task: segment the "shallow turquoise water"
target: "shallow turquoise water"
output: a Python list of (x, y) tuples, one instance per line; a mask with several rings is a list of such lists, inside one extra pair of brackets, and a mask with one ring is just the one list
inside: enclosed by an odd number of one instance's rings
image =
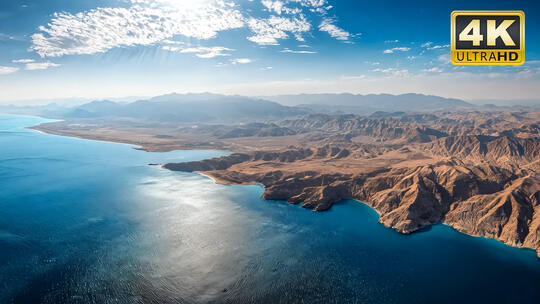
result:
[(146, 164), (195, 160), (224, 155), (218, 151), (176, 151), (164, 153), (151, 153), (135, 150), (132, 146), (43, 134), (23, 128), (46, 120), (33, 117), (0, 115), (0, 303), (269, 303), (292, 302), (315, 303), (540, 303), (540, 262), (533, 251), (513, 248), (492, 240), (467, 236), (443, 225), (436, 225), (423, 232), (405, 236), (377, 224), (377, 214), (367, 206), (355, 201), (344, 201), (327, 212), (316, 213), (279, 201), (261, 201), (262, 188), (258, 186), (223, 186), (201, 175), (166, 171)]

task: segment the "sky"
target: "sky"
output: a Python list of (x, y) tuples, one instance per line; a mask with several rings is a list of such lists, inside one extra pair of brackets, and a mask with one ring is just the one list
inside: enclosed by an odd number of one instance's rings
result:
[[(445, 1), (245, 0), (108, 0), (86, 1), (60, 0), (0, 1), (0, 103), (29, 104), (40, 100), (85, 98), (92, 99), (117, 98), (132, 96), (152, 96), (169, 93), (208, 92), (257, 96), (306, 93), (421, 93), (472, 100), (479, 99), (537, 99), (540, 93), (540, 1)], [(472, 10), (524, 10), (526, 18), (526, 33), (525, 38), (526, 64), (519, 66), (453, 66), (450, 62), (450, 15), (453, 10)]]

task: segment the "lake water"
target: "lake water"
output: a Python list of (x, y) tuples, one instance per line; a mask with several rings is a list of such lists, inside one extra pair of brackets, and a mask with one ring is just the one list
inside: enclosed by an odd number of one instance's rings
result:
[(148, 164), (197, 160), (224, 155), (218, 151), (176, 151), (164, 153), (148, 153), (127, 145), (48, 135), (24, 128), (47, 120), (34, 117), (0, 115), (0, 303), (467, 303), (540, 303), (540, 261), (532, 250), (515, 249), (493, 240), (467, 236), (443, 225), (436, 225), (426, 231), (405, 236), (377, 224), (378, 215), (364, 204), (354, 201), (343, 201), (327, 212), (317, 213), (280, 201), (263, 201), (258, 199), (264, 190), (258, 186), (228, 186), (215, 184), (211, 179), (200, 175), (168, 171)]

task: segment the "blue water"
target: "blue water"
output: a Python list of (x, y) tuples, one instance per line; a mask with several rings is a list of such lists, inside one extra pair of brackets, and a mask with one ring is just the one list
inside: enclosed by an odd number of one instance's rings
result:
[(150, 153), (136, 150), (133, 146), (49, 135), (24, 128), (47, 120), (34, 117), (0, 115), (0, 303), (345, 303), (540, 303), (540, 261), (533, 251), (513, 248), (492, 240), (467, 236), (443, 225), (436, 225), (423, 232), (405, 236), (377, 224), (377, 214), (367, 206), (355, 201), (344, 201), (327, 212), (316, 213), (279, 201), (261, 201), (262, 188), (258, 186), (227, 186), (215, 184), (211, 179), (195, 174), (172, 172), (146, 164), (197, 160), (223, 155), (220, 151), (178, 151), (163, 153)]

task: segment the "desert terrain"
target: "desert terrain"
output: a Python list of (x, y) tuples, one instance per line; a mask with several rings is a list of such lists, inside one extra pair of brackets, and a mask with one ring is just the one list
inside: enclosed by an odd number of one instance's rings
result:
[(73, 119), (39, 125), (33, 128), (47, 133), (134, 144), (147, 151), (167, 151), (177, 149), (218, 149), (232, 151), (229, 156), (196, 162), (162, 164), (165, 169), (203, 173), (224, 184), (262, 184), (265, 189), (262, 198), (268, 200), (282, 200), (318, 211), (324, 211), (340, 200), (352, 198), (366, 203), (380, 214), (380, 223), (402, 233), (411, 233), (435, 223), (441, 222), (467, 234), (497, 239), (512, 246), (535, 249), (540, 255), (540, 112), (532, 110), (504, 111), (486, 111), (465, 110), (424, 113), (398, 113), (378, 112), (368, 116), (313, 114), (279, 120), (245, 124), (163, 123), (120, 120)]

